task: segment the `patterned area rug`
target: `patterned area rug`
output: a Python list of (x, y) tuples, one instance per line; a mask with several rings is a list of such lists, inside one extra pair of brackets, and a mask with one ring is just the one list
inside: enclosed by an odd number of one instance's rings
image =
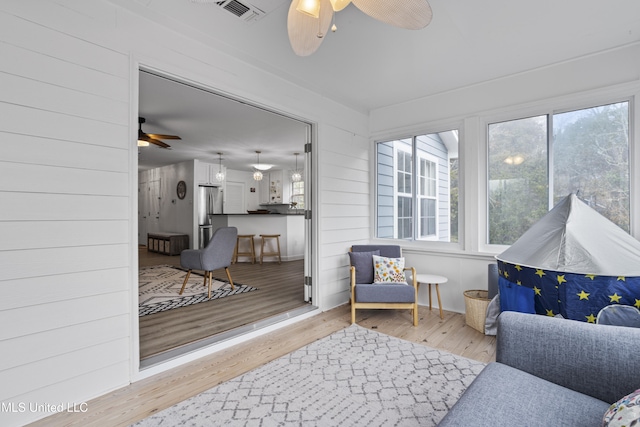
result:
[(386, 335), (355, 325), (347, 328), (155, 414), (133, 425), (140, 426), (216, 426), (221, 425), (296, 426), (436, 426), (486, 364)]
[(208, 298), (208, 287), (203, 286), (204, 276), (193, 271), (182, 295), (178, 295), (187, 272), (179, 268), (168, 265), (148, 267), (141, 267), (139, 273), (139, 316), (143, 316), (207, 301), (257, 290), (257, 288), (239, 284), (234, 282), (235, 289), (233, 291), (228, 281), (214, 278), (212, 286), (211, 299)]

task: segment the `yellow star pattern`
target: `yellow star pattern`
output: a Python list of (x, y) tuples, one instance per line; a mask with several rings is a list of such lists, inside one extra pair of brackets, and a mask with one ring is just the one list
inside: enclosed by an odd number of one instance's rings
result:
[(585, 316), (587, 320), (588, 323), (595, 323), (596, 319), (596, 318), (597, 317), (592, 314), (588, 315), (590, 316)]
[(541, 295), (541, 289), (540, 289), (535, 286), (534, 285), (533, 289), (536, 295)]
[(507, 271), (506, 272), (505, 270), (504, 275), (505, 278), (509, 278), (509, 275)]
[(619, 303), (621, 298), (622, 297), (616, 294), (618, 293), (614, 293), (614, 294), (609, 296), (610, 300), (610, 302), (615, 302)]
[(588, 279), (594, 280), (594, 279), (596, 276), (592, 274), (586, 274), (585, 277), (590, 278)]
[(523, 268), (519, 265), (516, 265), (515, 268), (516, 270), (521, 271), (522, 269)]
[(578, 295), (580, 300), (588, 300), (589, 298), (590, 293), (586, 293), (583, 289), (581, 292), (576, 295)]
[(541, 269), (537, 269), (535, 274), (538, 275), (541, 279), (543, 275), (545, 275), (544, 271)]
[(521, 280), (517, 280), (516, 284), (520, 286), (522, 286), (522, 284)]
[(640, 308), (640, 299), (636, 299), (635, 302), (634, 306), (638, 308), (639, 310)]
[(619, 281), (626, 281), (625, 278), (625, 276), (618, 276), (617, 279)]
[(558, 275), (557, 278), (558, 284), (566, 283), (567, 282), (565, 278), (565, 275)]
[(546, 315), (551, 317), (555, 317), (554, 316), (553, 310), (547, 309), (546, 311)]

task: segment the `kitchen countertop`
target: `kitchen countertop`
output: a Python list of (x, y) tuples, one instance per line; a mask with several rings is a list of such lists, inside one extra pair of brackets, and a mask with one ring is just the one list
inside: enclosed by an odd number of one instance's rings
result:
[(303, 216), (305, 212), (301, 212), (299, 213), (279, 213), (257, 214), (241, 213), (219, 214), (213, 214), (210, 216), (249, 216), (249, 215), (258, 217), (263, 216)]

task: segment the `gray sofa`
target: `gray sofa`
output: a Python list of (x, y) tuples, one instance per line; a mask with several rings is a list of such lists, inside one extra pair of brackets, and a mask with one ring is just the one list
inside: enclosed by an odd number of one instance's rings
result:
[(602, 426), (603, 417), (609, 406), (628, 394), (640, 388), (640, 329), (616, 326), (599, 325), (516, 312), (503, 312), (498, 319), (496, 362), (488, 364), (467, 389), (438, 426), (471, 426), (475, 427), (518, 426), (574, 426), (578, 427)]

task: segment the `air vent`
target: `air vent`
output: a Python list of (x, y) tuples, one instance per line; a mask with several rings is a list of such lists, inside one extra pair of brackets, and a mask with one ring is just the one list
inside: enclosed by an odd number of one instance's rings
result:
[(217, 1), (216, 4), (237, 17), (240, 18), (246, 22), (254, 21), (260, 19), (266, 13), (253, 5), (242, 3), (236, 0), (223, 0), (221, 1)]
[(250, 8), (243, 4), (235, 0), (232, 0), (222, 7), (226, 10), (230, 12), (239, 17), (240, 17), (250, 10)]

